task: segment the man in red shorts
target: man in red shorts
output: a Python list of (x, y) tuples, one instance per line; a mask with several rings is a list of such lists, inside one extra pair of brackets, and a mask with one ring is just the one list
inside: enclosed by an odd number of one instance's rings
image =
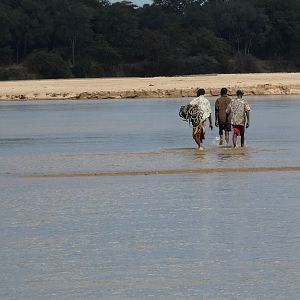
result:
[(233, 128), (233, 146), (236, 147), (237, 145), (237, 136), (241, 136), (241, 147), (244, 147), (244, 140), (245, 126), (247, 129), (250, 125), (250, 107), (248, 103), (248, 102), (243, 99), (242, 99), (244, 92), (241, 90), (237, 90), (237, 98), (233, 99), (228, 106), (226, 110), (226, 115), (228, 120), (230, 115), (231, 119), (231, 123)]

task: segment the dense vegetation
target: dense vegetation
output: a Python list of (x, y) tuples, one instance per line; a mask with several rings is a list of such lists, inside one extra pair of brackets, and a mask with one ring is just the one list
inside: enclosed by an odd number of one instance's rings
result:
[(115, 76), (142, 76), (214, 73), (289, 71), (300, 71), (300, 0), (153, 0), (152, 4), (138, 7), (128, 1), (113, 4), (105, 0), (0, 0), (0, 79), (92, 77)]

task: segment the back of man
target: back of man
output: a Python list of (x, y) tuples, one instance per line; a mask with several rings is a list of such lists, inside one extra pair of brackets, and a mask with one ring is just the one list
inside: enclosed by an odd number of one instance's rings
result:
[(231, 129), (230, 119), (228, 119), (226, 114), (226, 110), (232, 99), (227, 96), (227, 89), (222, 87), (221, 92), (221, 97), (218, 98), (215, 103), (215, 123), (216, 127), (219, 127), (219, 132), (220, 140), (219, 145), (223, 145), (223, 133), (225, 130), (225, 138), (227, 145), (229, 141), (229, 133)]
[(209, 102), (207, 98), (204, 97), (204, 95), (201, 95), (196, 98), (195, 98), (191, 101), (190, 102), (191, 105), (198, 105), (198, 106), (202, 113), (202, 116), (201, 121), (205, 121), (210, 115), (212, 111), (211, 112), (211, 107)]
[(250, 107), (248, 103), (248, 102), (243, 99), (242, 98), (244, 93), (242, 90), (238, 90), (237, 93), (237, 98), (233, 99), (228, 106), (226, 110), (226, 114), (231, 117), (231, 122), (233, 129), (233, 146), (236, 147), (237, 143), (237, 136), (241, 136), (241, 147), (245, 146), (244, 145), (244, 139), (245, 127), (248, 128), (250, 124)]
[(233, 126), (237, 126), (242, 125), (240, 126), (245, 126), (246, 120), (246, 112), (249, 111), (250, 111), (250, 107), (248, 103), (244, 99), (240, 98), (236, 98), (232, 100), (227, 110), (231, 112), (230, 117), (231, 115), (231, 123)]
[(199, 109), (201, 112), (201, 117), (200, 124), (196, 126), (193, 126), (193, 137), (198, 146), (198, 150), (203, 150), (202, 144), (204, 139), (205, 139), (205, 135), (206, 119), (210, 120), (209, 121), (209, 126), (211, 130), (213, 129), (211, 117), (211, 108), (210, 103), (206, 97), (205, 99), (205, 90), (202, 88), (197, 90), (197, 98), (194, 98), (190, 103), (190, 105), (197, 105)]
[(215, 108), (218, 112), (218, 121), (217, 119), (219, 125), (222, 124), (222, 125), (226, 124), (226, 111), (227, 107), (230, 103), (231, 102), (231, 98), (230, 98), (226, 95), (224, 96), (222, 96), (217, 99), (215, 104)]

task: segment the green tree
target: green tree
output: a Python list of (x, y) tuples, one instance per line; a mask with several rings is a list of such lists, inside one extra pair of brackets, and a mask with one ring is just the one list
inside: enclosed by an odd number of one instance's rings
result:
[(134, 54), (139, 30), (138, 31), (138, 26), (137, 7), (131, 3), (126, 1), (122, 1), (124, 2), (114, 4), (106, 8), (103, 12), (100, 19), (98, 15), (98, 17), (95, 21), (96, 24), (95, 29), (95, 33), (104, 36), (105, 38), (113, 48), (117, 48), (121, 54), (123, 58), (131, 60)]
[(263, 6), (270, 20), (271, 25), (271, 29), (269, 34), (267, 38), (267, 44), (265, 50), (267, 57), (285, 57), (289, 59), (293, 59), (300, 56), (300, 2), (297, 0), (287, 0), (283, 1), (277, 0), (263, 0), (257, 3), (258, 6)]
[[(184, 13), (186, 7), (193, 3), (199, 3), (199, 1), (197, 0), (153, 0), (153, 5), (162, 7), (172, 12), (174, 12), (180, 14)], [(200, 1), (201, 4), (204, 1)]]
[(202, 12), (202, 16), (207, 14), (208, 18), (204, 18), (204, 26), (206, 26), (216, 33), (216, 35), (228, 40), (238, 53), (242, 52), (246, 55), (250, 54), (263, 46), (265, 42), (266, 37), (269, 33), (270, 29), (270, 25), (269, 20), (263, 9), (255, 7), (251, 1), (239, 0), (233, 0), (229, 1), (211, 1), (204, 6)]
[(11, 58), (12, 58), (13, 51), (11, 48), (11, 40), (12, 38), (10, 30), (11, 16), (11, 9), (8, 5), (4, 3), (0, 3), (0, 64), (4, 64), (6, 65), (12, 62)]
[[(139, 7), (127, 0), (112, 4), (107, 0), (0, 0), (0, 67), (1, 78), (30, 78), (32, 72), (44, 78), (58, 76), (72, 76), (70, 69), (76, 77), (135, 75), (169, 75), (235, 71), (239, 72), (269, 70), (300, 70), (300, 0), (153, 0), (153, 4)], [(48, 71), (41, 65), (44, 58)], [(10, 73), (12, 64), (17, 64)], [(26, 74), (26, 66), (31, 73)]]
[(52, 53), (45, 51), (39, 51), (31, 54), (27, 61), (27, 65), (30, 72), (37, 74), (42, 78), (66, 78), (71, 77), (71, 73), (67, 63), (56, 53)]
[[(61, 8), (54, 12), (54, 27), (55, 31), (54, 42), (66, 57), (66, 58), (70, 58), (71, 64), (75, 66), (76, 60), (77, 51), (83, 52), (87, 45), (92, 39), (93, 33), (91, 29), (91, 22), (93, 15), (93, 11), (81, 3), (70, 3), (67, 1), (61, 1), (59, 4), (57, 1), (55, 6)], [(69, 49), (69, 53), (65, 52)]]

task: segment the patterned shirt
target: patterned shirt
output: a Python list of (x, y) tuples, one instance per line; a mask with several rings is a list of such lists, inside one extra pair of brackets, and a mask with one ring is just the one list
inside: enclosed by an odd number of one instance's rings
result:
[(231, 101), (226, 110), (226, 114), (230, 114), (231, 120), (231, 124), (234, 125), (243, 125), (244, 127), (246, 120), (246, 112), (249, 111), (250, 111), (250, 107), (247, 101), (246, 101), (241, 98), (236, 98)]
[(206, 120), (210, 115), (212, 112), (210, 103), (207, 98), (206, 98), (202, 95), (198, 97), (193, 99), (190, 103), (192, 105), (198, 105), (199, 108), (203, 113), (201, 120), (202, 121)]

